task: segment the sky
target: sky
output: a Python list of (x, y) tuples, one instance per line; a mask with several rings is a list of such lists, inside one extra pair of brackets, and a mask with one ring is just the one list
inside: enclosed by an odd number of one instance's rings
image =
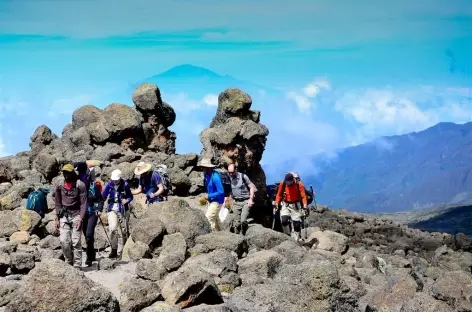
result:
[[(88, 103), (102, 108), (116, 100), (132, 106), (130, 85), (161, 73), (181, 64), (190, 64), (208, 69), (222, 76), (228, 75), (256, 87), (252, 88), (253, 108), (262, 111), (262, 121), (270, 130), (263, 164), (275, 164), (294, 157), (301, 159), (296, 165), (310, 171), (308, 158), (319, 153), (334, 154), (337, 149), (363, 143), (379, 137), (422, 130), (441, 121), (468, 122), (472, 119), (472, 2), (467, 0), (368, 1), (328, 0), (191, 1), (179, 0), (146, 0), (122, 1), (100, 0), (0, 0), (0, 155), (6, 155), (29, 149), (29, 138), (37, 126), (46, 124), (60, 136), (63, 127), (70, 122), (73, 110)], [(191, 82), (181, 84), (181, 90), (165, 89), (166, 81), (162, 78), (161, 93), (177, 112), (177, 122), (170, 128), (177, 133), (177, 153), (200, 152), (199, 132), (209, 124), (216, 110), (218, 91), (212, 86), (195, 88)]]

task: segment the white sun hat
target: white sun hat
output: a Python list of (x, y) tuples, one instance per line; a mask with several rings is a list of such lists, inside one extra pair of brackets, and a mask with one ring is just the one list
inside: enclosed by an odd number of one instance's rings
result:
[(111, 176), (111, 180), (116, 181), (121, 179), (121, 174), (122, 174), (121, 170), (117, 169), (116, 169), (112, 171)]

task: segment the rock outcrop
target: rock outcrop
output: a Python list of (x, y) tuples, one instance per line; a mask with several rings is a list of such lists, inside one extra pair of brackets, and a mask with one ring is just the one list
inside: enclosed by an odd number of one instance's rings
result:
[[(209, 158), (216, 166), (223, 167), (231, 163), (236, 163), (240, 171), (246, 173), (257, 188), (254, 211), (267, 212), (263, 209), (268, 207), (266, 192), (266, 179), (265, 174), (260, 164), (265, 147), (269, 131), (267, 127), (260, 123), (260, 111), (251, 111), (252, 100), (250, 96), (244, 92), (238, 89), (228, 89), (219, 94), (218, 100), (218, 106), (216, 114), (211, 123), (209, 128), (203, 130), (199, 137), (203, 145), (203, 149), (200, 157)], [(253, 216), (261, 223), (265, 222), (263, 214)]]

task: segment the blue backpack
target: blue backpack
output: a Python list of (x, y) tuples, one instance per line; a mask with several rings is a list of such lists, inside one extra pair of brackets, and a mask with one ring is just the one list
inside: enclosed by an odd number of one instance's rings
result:
[(27, 199), (26, 205), (26, 209), (29, 210), (33, 210), (38, 213), (43, 218), (48, 209), (47, 201), (46, 197), (50, 190), (42, 188), (39, 188), (39, 189), (30, 193)]

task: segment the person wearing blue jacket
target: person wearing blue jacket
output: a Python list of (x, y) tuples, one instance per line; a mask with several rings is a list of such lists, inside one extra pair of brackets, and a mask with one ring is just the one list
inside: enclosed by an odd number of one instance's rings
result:
[(128, 235), (128, 222), (130, 213), (129, 208), (129, 204), (133, 199), (133, 195), (129, 186), (128, 183), (121, 178), (121, 171), (117, 169), (111, 173), (111, 181), (106, 186), (103, 192), (103, 198), (105, 201), (108, 197), (107, 206), (107, 211), (108, 223), (110, 234), (110, 242), (112, 250), (108, 257), (121, 259), (121, 254)]
[(222, 231), (221, 224), (219, 218), (219, 212), (220, 208), (224, 205), (225, 201), (225, 195), (223, 185), (221, 181), (220, 176), (214, 169), (215, 165), (213, 165), (209, 159), (203, 159), (198, 166), (204, 169), (204, 184), (206, 188), (207, 193), (205, 197), (208, 200), (209, 204), (206, 214), (206, 216), (211, 226), (212, 231)]

